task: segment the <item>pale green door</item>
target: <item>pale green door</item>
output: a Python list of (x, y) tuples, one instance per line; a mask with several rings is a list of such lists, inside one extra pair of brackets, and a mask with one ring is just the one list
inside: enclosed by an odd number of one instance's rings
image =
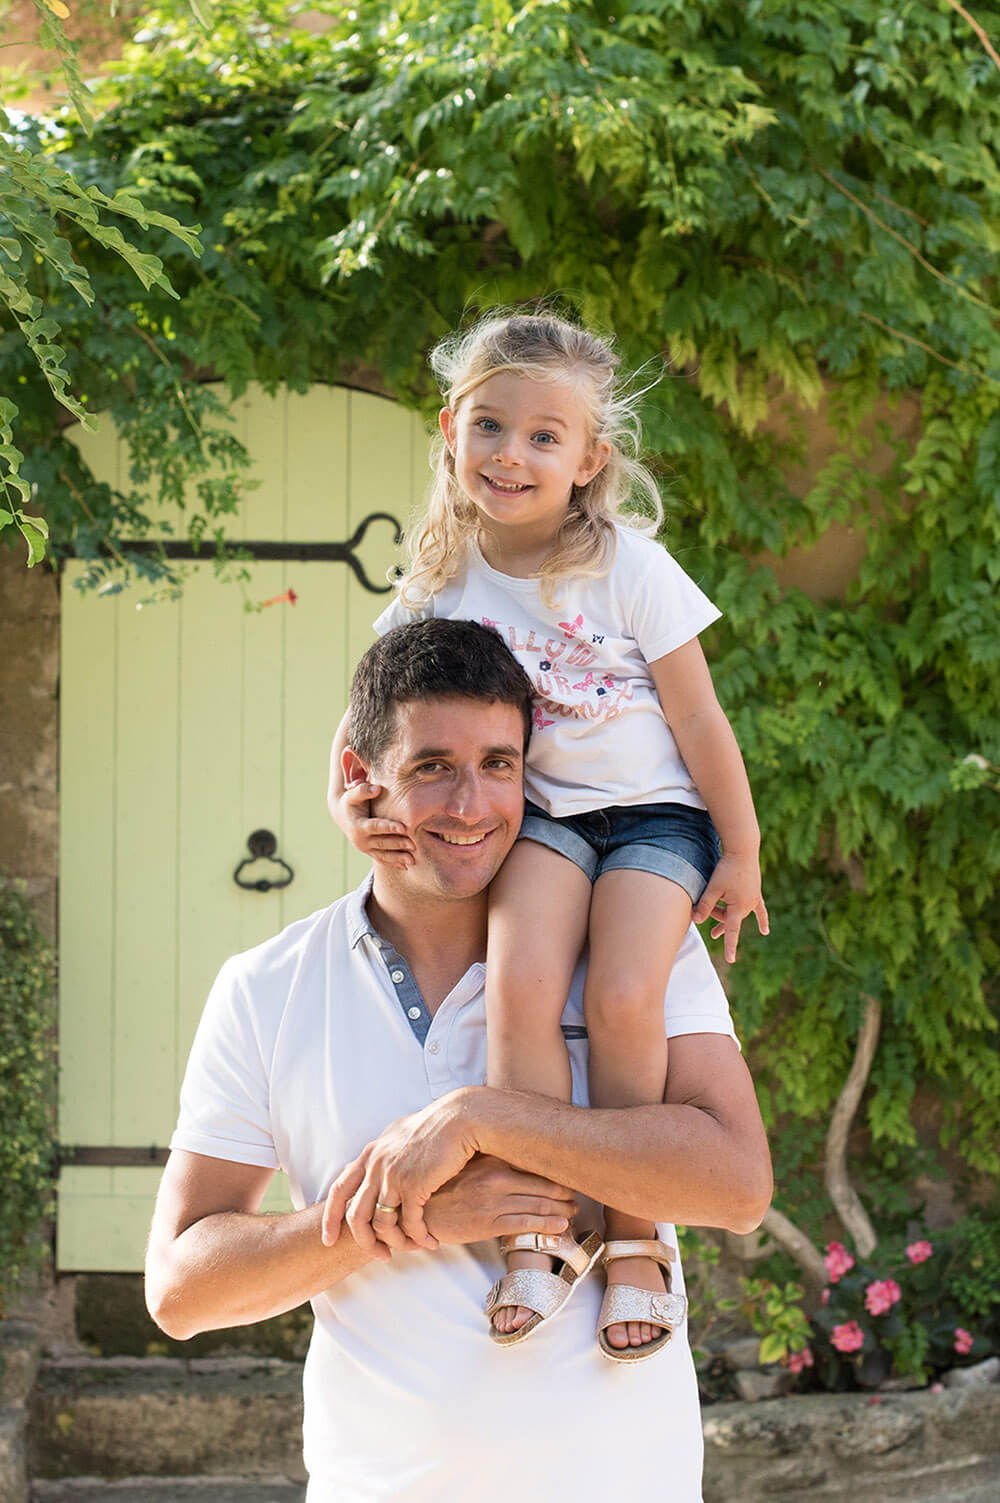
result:
[[(209, 986), (221, 962), (329, 902), (359, 880), (366, 864), (345, 842), (324, 811), (329, 743), (346, 701), (352, 667), (372, 638), (371, 622), (388, 598), (367, 590), (346, 563), (298, 559), (251, 563), (248, 596), (259, 603), (293, 591), (296, 597), (248, 614), (237, 586), (217, 582), (211, 564), (190, 564), (181, 600), (138, 609), (136, 592), (103, 599), (74, 589), (77, 566), (67, 566), (62, 581), (60, 963), (60, 1140), (65, 1155), (58, 1190), (57, 1260), (63, 1270), (139, 1271), (163, 1152), (176, 1118), (178, 1090), (190, 1042)], [(404, 524), (425, 487), (427, 440), (419, 421), (384, 398), (319, 386), (303, 396), (248, 394), (239, 416), (262, 483), (236, 522), (242, 540), (286, 544), (343, 542), (373, 512), (387, 512)], [(295, 873), (290, 885), (265, 892), (237, 887), (233, 871), (248, 854), (247, 837), (260, 828), (275, 834), (278, 855)], [(392, 524), (374, 521), (357, 549), (364, 573), (378, 586), (397, 557)], [(113, 432), (79, 438), (95, 471), (112, 480), (121, 461)], [(259, 862), (240, 873), (244, 880), (282, 878), (281, 867)], [(268, 1204), (284, 1205), (283, 1185), (276, 1179)]]

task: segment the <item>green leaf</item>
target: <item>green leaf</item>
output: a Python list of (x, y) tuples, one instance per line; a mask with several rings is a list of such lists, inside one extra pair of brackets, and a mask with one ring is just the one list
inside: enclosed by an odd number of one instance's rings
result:
[(763, 1365), (779, 1361), (787, 1354), (787, 1339), (779, 1333), (772, 1333), (763, 1337), (760, 1344), (759, 1361)]
[(40, 519), (26, 517), (22, 515), (15, 519), (18, 527), (28, 546), (28, 567), (31, 568), (45, 558), (47, 530), (38, 525)]

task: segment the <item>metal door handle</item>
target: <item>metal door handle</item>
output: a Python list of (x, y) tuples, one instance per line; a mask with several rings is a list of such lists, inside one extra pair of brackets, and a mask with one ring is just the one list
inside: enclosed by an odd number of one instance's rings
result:
[[(277, 839), (271, 831), (266, 829), (258, 829), (250, 834), (247, 840), (247, 846), (251, 854), (240, 862), (233, 873), (234, 880), (240, 888), (266, 893), (271, 890), (287, 887), (293, 880), (295, 874), (289, 864), (276, 854), (277, 848)], [(285, 874), (282, 878), (272, 881), (265, 878), (249, 881), (242, 879), (241, 874), (244, 868), (261, 859), (270, 860), (283, 869)]]

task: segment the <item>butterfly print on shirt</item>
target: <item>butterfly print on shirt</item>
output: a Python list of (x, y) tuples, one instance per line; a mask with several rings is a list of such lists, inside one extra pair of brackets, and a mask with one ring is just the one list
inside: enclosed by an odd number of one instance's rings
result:
[(583, 617), (580, 613), (573, 622), (558, 622), (560, 628), (571, 638), (575, 637), (583, 626)]

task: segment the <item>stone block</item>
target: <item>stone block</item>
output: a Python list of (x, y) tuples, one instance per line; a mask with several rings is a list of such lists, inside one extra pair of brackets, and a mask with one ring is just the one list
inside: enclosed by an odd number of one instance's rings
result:
[(74, 1359), (43, 1362), (32, 1396), (28, 1441), (29, 1467), (32, 1477), (54, 1479), (90, 1475), (123, 1480), (140, 1472), (150, 1476), (231, 1474), (235, 1457), (246, 1479), (276, 1474), (299, 1480), (304, 1476), (301, 1453), (301, 1364), (270, 1360), (240, 1359), (212, 1363), (208, 1371), (178, 1359)]
[(59, 617), (59, 590), (55, 574), (48, 567), (27, 568), (25, 562), (26, 550), (19, 544), (14, 548), (0, 547), (0, 596), (5, 621), (30, 621), (54, 626)]
[(789, 1406), (778, 1400), (765, 1401), (750, 1407), (744, 1404), (719, 1405), (705, 1411), (703, 1429), (707, 1451), (738, 1453), (753, 1458), (789, 1455), (806, 1448), (811, 1434), (807, 1406), (810, 1400), (804, 1398)]
[(781, 1396), (789, 1391), (794, 1381), (794, 1375), (784, 1369), (769, 1371), (757, 1370), (740, 1370), (735, 1373), (734, 1384), (740, 1399), (751, 1402), (756, 1402)]
[(41, 1335), (39, 1329), (31, 1323), (9, 1318), (0, 1324), (0, 1403), (23, 1403), (30, 1393), (38, 1370), (41, 1352)]
[(712, 1354), (725, 1360), (728, 1366), (734, 1371), (755, 1370), (759, 1367), (759, 1359), (760, 1342), (757, 1336), (739, 1338), (726, 1343), (715, 1350)]
[(106, 1357), (124, 1355), (141, 1357), (151, 1353), (187, 1358), (245, 1355), (299, 1361), (304, 1359), (313, 1327), (312, 1311), (308, 1304), (253, 1325), (202, 1333), (184, 1342), (173, 1341), (157, 1328), (146, 1310), (142, 1274), (76, 1274), (73, 1292), (73, 1334), (89, 1353)]
[(26, 1413), (23, 1405), (5, 1404), (0, 1407), (0, 1500), (4, 1503), (27, 1503), (28, 1497), (27, 1473), (25, 1459), (25, 1433)]
[(962, 1389), (987, 1387), (1000, 1381), (1000, 1356), (994, 1355), (977, 1364), (952, 1369), (944, 1373), (941, 1380), (946, 1388)]
[(899, 1406), (898, 1401), (887, 1399), (881, 1403), (868, 1403), (837, 1426), (830, 1438), (831, 1447), (835, 1454), (846, 1459), (851, 1458), (884, 1456), (904, 1448), (915, 1448), (922, 1438), (924, 1425), (923, 1415), (911, 1409)]

